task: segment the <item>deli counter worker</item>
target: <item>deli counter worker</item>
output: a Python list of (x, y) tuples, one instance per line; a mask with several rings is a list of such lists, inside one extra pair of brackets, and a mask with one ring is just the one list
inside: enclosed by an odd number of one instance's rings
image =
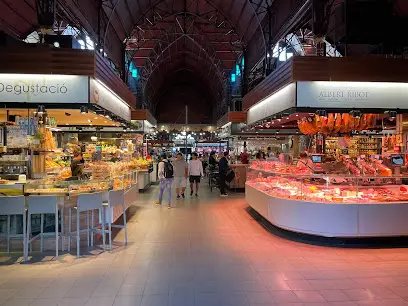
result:
[(69, 179), (73, 180), (76, 180), (81, 179), (83, 175), (84, 163), (85, 162), (84, 160), (81, 152), (76, 152), (75, 151), (74, 156), (71, 162), (71, 167), (72, 177)]

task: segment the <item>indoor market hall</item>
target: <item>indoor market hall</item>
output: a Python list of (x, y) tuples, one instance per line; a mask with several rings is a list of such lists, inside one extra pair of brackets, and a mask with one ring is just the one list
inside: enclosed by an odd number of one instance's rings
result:
[(0, 0), (0, 306), (404, 306), (408, 306), (408, 102), (408, 0)]
[(230, 192), (229, 197), (221, 198), (218, 191), (211, 192), (205, 184), (199, 195), (178, 200), (173, 196), (172, 208), (153, 204), (157, 199), (159, 190), (157, 186), (144, 193), (140, 193), (128, 212), (128, 245), (124, 246), (124, 233), (123, 228), (114, 232), (112, 251), (103, 251), (101, 245), (93, 249), (81, 248), (83, 254), (79, 260), (75, 254), (63, 254), (55, 261), (55, 252), (38, 253), (25, 265), (19, 255), (2, 257), (0, 281), (1, 305), (84, 305), (203, 306), (211, 305), (230, 306), (265, 306), (342, 305), (346, 306), (367, 305), (408, 305), (408, 249), (401, 245), (397, 248), (385, 247), (346, 246), (340, 243), (334, 246), (334, 242), (309, 241), (304, 237), (299, 237), (268, 226), (247, 205), (243, 194)]

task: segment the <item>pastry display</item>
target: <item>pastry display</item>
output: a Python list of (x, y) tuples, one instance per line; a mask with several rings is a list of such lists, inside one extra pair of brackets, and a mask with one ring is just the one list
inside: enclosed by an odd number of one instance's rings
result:
[(45, 127), (44, 132), (43, 139), (41, 143), (43, 149), (50, 151), (52, 151), (56, 149), (56, 145), (55, 140), (50, 129), (46, 128)]
[(25, 193), (30, 194), (59, 194), (68, 193), (68, 188), (58, 188), (48, 187), (46, 188), (27, 188), (25, 191)]

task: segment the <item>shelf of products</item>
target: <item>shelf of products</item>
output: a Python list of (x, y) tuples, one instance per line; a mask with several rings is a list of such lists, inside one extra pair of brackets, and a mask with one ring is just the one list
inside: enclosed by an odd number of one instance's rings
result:
[[(246, 186), (246, 197), (248, 204), (269, 221), (276, 226), (293, 231), (317, 235), (336, 237), (354, 237), (408, 235), (408, 226), (401, 214), (406, 216), (408, 212), (408, 176), (393, 175), (380, 161), (356, 161), (356, 169), (350, 172), (346, 161), (342, 169), (341, 173), (335, 174), (329, 170), (326, 174), (314, 174), (306, 169), (284, 164), (269, 162), (254, 162), (248, 170)], [(331, 169), (330, 166), (322, 164), (322, 169)], [(353, 173), (358, 170), (359, 174)]]
[(325, 143), (325, 154), (328, 156), (333, 157), (340, 154), (344, 155), (348, 155), (353, 158), (354, 158), (360, 155), (374, 155), (381, 154), (382, 146), (382, 138), (357, 136), (355, 137), (327, 137)]

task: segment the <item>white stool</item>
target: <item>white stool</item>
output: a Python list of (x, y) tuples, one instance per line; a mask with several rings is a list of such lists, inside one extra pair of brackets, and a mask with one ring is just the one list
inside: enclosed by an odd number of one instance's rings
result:
[[(126, 209), (124, 195), (124, 190), (113, 190), (103, 194), (103, 211), (104, 211), (103, 215), (105, 219), (104, 222), (105, 226), (108, 225), (109, 242), (110, 250), (112, 250), (112, 228), (123, 228), (125, 232), (125, 245), (127, 246), (128, 239), (127, 238)], [(114, 208), (118, 207), (122, 206), (123, 219), (124, 219), (123, 225), (117, 225), (113, 224), (113, 217), (114, 211), (113, 213)], [(104, 231), (106, 228), (102, 224)]]
[[(26, 261), (28, 256), (26, 252), (25, 243), (26, 245), (26, 227), (25, 196), (0, 196), (0, 215), (4, 215), (7, 216), (7, 233), (0, 236), (6, 237), (7, 241), (7, 252), (10, 253), (10, 238), (23, 238), (23, 244), (24, 260)], [(13, 215), (23, 215), (23, 234), (16, 234), (10, 235), (10, 217)]]
[[(94, 210), (102, 210), (102, 193), (98, 192), (100, 193), (82, 194), (78, 195), (77, 207), (74, 208), (77, 210), (77, 228), (76, 232), (77, 248), (77, 257), (80, 257), (80, 232), (86, 232), (87, 234), (88, 248), (90, 245), (90, 233), (98, 232), (102, 234), (103, 242), (103, 247), (105, 251), (106, 242), (105, 241), (105, 233), (101, 230), (105, 227), (104, 220), (104, 216), (102, 216), (102, 229), (93, 228), (94, 226), (94, 222), (93, 218), (94, 214)], [(69, 211), (68, 230), (68, 251), (72, 250), (71, 249), (71, 239), (74, 232), (71, 231), (72, 221), (72, 210), (70, 207)], [(85, 211), (87, 212), (86, 218), (87, 224), (87, 228), (80, 231), (80, 213)], [(89, 219), (89, 214), (90, 210), (92, 213), (92, 225), (90, 228)], [(93, 246), (93, 240), (92, 243)]]
[[(61, 238), (61, 250), (64, 251), (65, 238), (64, 235), (64, 227), (63, 206), (59, 209), (59, 201), (57, 196), (51, 196), (44, 195), (40, 196), (27, 196), (28, 211), (28, 215), (27, 236), (25, 248), (26, 252), (27, 256), (29, 247), (32, 252), (32, 242), (39, 238), (40, 238), (40, 251), (43, 252), (43, 241), (44, 237), (55, 236), (55, 241), (56, 257), (58, 260), (59, 252), (59, 238)], [(55, 232), (51, 233), (44, 233), (44, 214), (55, 214)], [(31, 214), (41, 214), (40, 234), (39, 234), (31, 238)], [(61, 211), (61, 231), (59, 234), (59, 210)]]

